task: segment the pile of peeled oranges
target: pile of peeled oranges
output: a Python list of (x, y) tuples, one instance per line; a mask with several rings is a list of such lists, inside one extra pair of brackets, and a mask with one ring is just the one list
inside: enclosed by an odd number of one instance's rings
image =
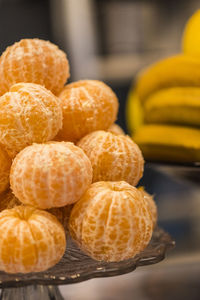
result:
[(66, 84), (69, 77), (69, 64), (65, 53), (52, 43), (37, 39), (24, 39), (7, 48), (0, 58), (0, 249), (0, 270), (10, 273), (23, 273), (44, 271), (57, 263), (67, 250), (66, 235), (70, 234), (81, 250), (96, 260), (111, 261), (119, 261), (133, 257), (148, 245), (157, 220), (157, 210), (153, 198), (142, 188), (135, 188), (143, 174), (144, 160), (139, 147), (115, 123), (118, 111), (118, 99), (110, 87), (98, 80), (83, 80)]

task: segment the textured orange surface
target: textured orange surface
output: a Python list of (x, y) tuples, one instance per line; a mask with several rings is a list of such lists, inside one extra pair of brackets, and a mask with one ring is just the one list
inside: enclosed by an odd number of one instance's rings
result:
[[(49, 209), (48, 212), (54, 215), (63, 226), (65, 230), (68, 230), (68, 226), (69, 218), (73, 205), (71, 205), (73, 204), (62, 207), (58, 207)], [(21, 203), (15, 196), (12, 191), (12, 190), (9, 189), (0, 194), (0, 212), (6, 209), (10, 209), (15, 207), (19, 205), (21, 205)]]
[(59, 207), (74, 203), (79, 200), (79, 199), (92, 182), (92, 169), (90, 161), (83, 151), (83, 150), (71, 143), (67, 142), (51, 142), (44, 144), (34, 144), (21, 151), (15, 158), (11, 168), (10, 181), (11, 187), (15, 195), (22, 203), (45, 209), (55, 207)]
[(100, 181), (119, 181), (123, 180), (126, 181), (132, 185), (136, 185), (143, 174), (144, 160), (141, 152), (139, 148), (128, 136), (112, 134), (113, 133), (102, 131), (97, 131), (87, 135), (79, 141), (78, 146), (82, 148), (90, 160), (93, 168), (93, 182)]
[(52, 139), (57, 133), (62, 126), (62, 112), (59, 99), (51, 93), (51, 92), (40, 85), (28, 83), (19, 83), (10, 87), (10, 92), (7, 93), (0, 97), (0, 141), (13, 156), (23, 148), (35, 142), (41, 143)]
[(138, 189), (142, 194), (142, 195), (147, 202), (152, 218), (153, 224), (154, 229), (157, 223), (157, 207), (152, 195), (151, 195), (145, 191), (143, 187), (139, 187)]
[(5, 210), (0, 213), (0, 269), (9, 273), (15, 273), (22, 272), (22, 273), (43, 271), (55, 265), (62, 257), (66, 248), (66, 241), (64, 229), (54, 216), (45, 211), (38, 210), (32, 207), (24, 206), (18, 206), (12, 209)]
[(7, 153), (3, 148), (4, 147), (0, 146), (0, 193), (4, 191), (8, 187), (9, 183), (9, 177), (11, 164), (11, 160)]
[(48, 41), (37, 39), (24, 39), (16, 43), (6, 49), (0, 58), (0, 95), (2, 95), (9, 90), (9, 89), (13, 84), (21, 82), (30, 82), (39, 84), (44, 85), (47, 89), (51, 90), (54, 94), (58, 94), (62, 89), (66, 81), (69, 77), (69, 66), (68, 61), (64, 52), (60, 50), (57, 46), (53, 44)]
[(66, 85), (64, 89), (61, 93), (59, 97), (60, 97), (63, 110), (63, 128), (59, 133), (57, 137), (58, 140), (73, 141), (73, 142), (77, 141), (84, 136), (89, 133), (93, 131), (102, 129), (102, 130), (106, 129), (111, 126), (116, 119), (118, 110), (118, 100), (116, 96), (112, 90), (107, 85), (100, 81), (94, 80), (82, 80)]
[(98, 182), (91, 185), (80, 201), (75, 204), (72, 210), (70, 217), (69, 227), (71, 235), (81, 249), (97, 260), (114, 261), (119, 261), (132, 257), (144, 249), (150, 241), (152, 233), (152, 218), (147, 203), (141, 193), (134, 187), (125, 182)]
[(116, 134), (120, 134), (125, 135), (125, 133), (122, 128), (118, 125), (114, 123), (115, 124), (113, 124), (106, 130), (109, 132)]

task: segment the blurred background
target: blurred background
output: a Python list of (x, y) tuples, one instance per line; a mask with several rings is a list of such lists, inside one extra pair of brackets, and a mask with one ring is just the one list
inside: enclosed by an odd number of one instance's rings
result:
[[(144, 67), (161, 58), (180, 52), (182, 32), (187, 19), (200, 7), (200, 0), (170, 0), (166, 1), (158, 0), (50, 0), (0, 0), (0, 54), (4, 51), (6, 47), (23, 38), (31, 38), (35, 37), (52, 41), (67, 52), (71, 68), (71, 81), (82, 79), (100, 79), (109, 84), (117, 94), (120, 102), (120, 110), (118, 118), (118, 123), (127, 133), (125, 115), (126, 101), (130, 88), (134, 83), (135, 75)], [(142, 268), (130, 274), (112, 278), (97, 279), (70, 286), (62, 286), (61, 289), (64, 299), (110, 300), (117, 299), (137, 299), (141, 300), (154, 299), (200, 299), (200, 196), (199, 183), (195, 184), (190, 180), (186, 181), (177, 176), (171, 177), (147, 164), (144, 177), (141, 183), (146, 187), (147, 191), (155, 195), (159, 216), (159, 225), (166, 229), (176, 240), (176, 248), (168, 254), (167, 259), (158, 265)]]

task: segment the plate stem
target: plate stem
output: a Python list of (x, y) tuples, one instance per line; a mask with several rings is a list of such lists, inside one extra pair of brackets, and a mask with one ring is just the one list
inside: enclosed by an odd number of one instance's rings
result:
[(0, 300), (50, 300), (64, 300), (57, 286), (50, 286), (36, 285), (32, 285), (30, 286), (15, 288), (6, 288), (1, 290)]

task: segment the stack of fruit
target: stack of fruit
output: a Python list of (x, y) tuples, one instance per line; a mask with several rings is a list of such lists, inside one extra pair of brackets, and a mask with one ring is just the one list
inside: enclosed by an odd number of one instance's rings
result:
[[(134, 140), (138, 143), (142, 150), (145, 158), (149, 160), (155, 160), (187, 162), (191, 162), (200, 161), (200, 60), (200, 41), (199, 37), (200, 25), (200, 11), (197, 11), (189, 21), (185, 29), (183, 40), (183, 53), (162, 60), (145, 69), (138, 77), (134, 96), (132, 95), (129, 103), (129, 116), (131, 127), (135, 127), (134, 122), (140, 123), (134, 135)], [(138, 120), (138, 116), (133, 120), (132, 109), (138, 109), (139, 104), (142, 112), (139, 112), (140, 120)], [(136, 106), (133, 108), (130, 105)]]
[(135, 187), (143, 174), (144, 159), (139, 148), (115, 123), (118, 111), (118, 100), (112, 89), (102, 82), (94, 80), (84, 80), (64, 85), (69, 76), (69, 66), (65, 53), (49, 42), (36, 39), (25, 39), (7, 48), (0, 58), (0, 170), (0, 269), (10, 273), (23, 272), (38, 272), (48, 269), (61, 259), (66, 249), (66, 234), (70, 234), (81, 249), (96, 260), (117, 261), (130, 258), (145, 248), (150, 241), (157, 219), (156, 206), (151, 196), (142, 189)]

